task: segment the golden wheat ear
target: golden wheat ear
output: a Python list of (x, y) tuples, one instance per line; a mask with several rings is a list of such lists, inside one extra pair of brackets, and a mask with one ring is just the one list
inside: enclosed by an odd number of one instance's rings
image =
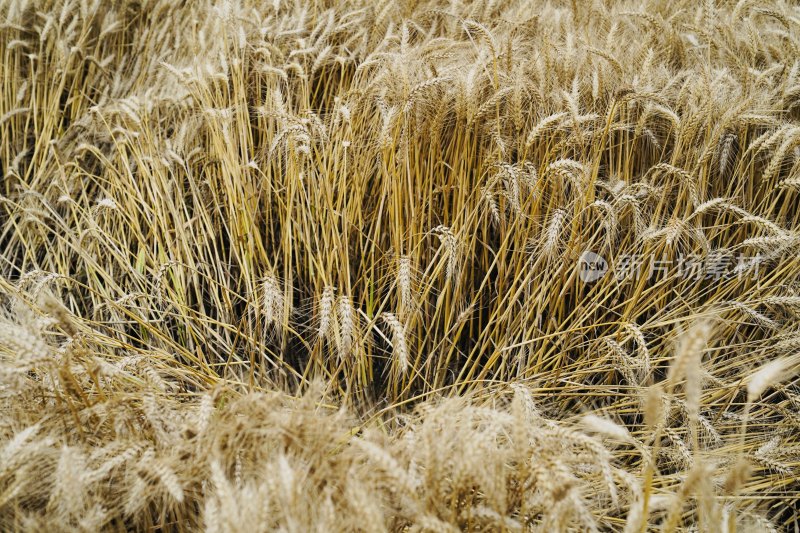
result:
[(387, 531), (682, 531), (713, 532), (795, 530), (798, 514), (800, 251), (800, 11), (795, 2), (657, 0), (604, 2), (321, 0), (146, 0), (6, 0), (0, 11), (0, 531)]

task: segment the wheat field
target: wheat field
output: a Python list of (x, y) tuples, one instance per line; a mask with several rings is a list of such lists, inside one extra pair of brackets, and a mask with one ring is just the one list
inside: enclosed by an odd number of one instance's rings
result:
[(787, 0), (546, 0), (276, 0), (272, 2), (199, 0), (0, 0), (0, 531), (412, 532), (485, 531), (758, 532), (800, 529), (800, 104), (800, 6)]

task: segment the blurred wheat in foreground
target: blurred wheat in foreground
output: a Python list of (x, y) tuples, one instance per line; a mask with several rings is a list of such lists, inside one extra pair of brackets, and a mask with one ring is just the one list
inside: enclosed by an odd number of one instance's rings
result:
[(0, 0), (0, 531), (525, 531), (716, 532), (799, 531), (800, 516), (800, 6), (787, 0), (692, 1), (364, 0), (190, 1)]

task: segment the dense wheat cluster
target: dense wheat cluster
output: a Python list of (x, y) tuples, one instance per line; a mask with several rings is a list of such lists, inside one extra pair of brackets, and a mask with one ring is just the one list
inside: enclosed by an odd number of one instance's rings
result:
[(285, 0), (193, 1), (1, 0), (0, 16), (0, 530), (51, 531), (625, 531), (798, 531), (800, 489), (800, 326), (800, 7), (787, 1)]

